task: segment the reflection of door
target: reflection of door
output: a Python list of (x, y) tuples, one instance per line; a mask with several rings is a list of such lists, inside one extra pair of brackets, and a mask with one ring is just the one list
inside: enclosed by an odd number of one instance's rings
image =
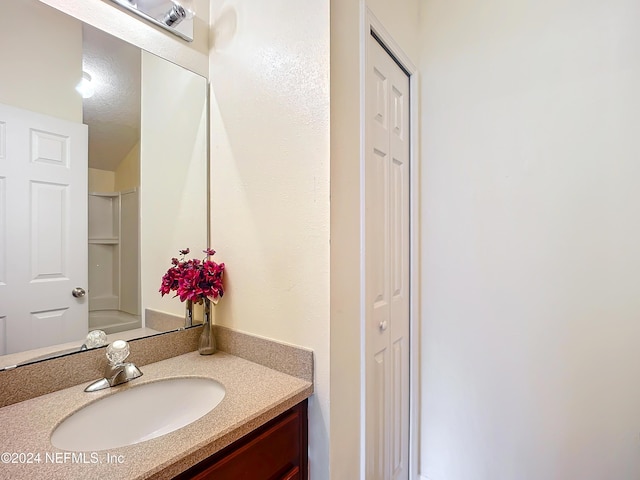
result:
[(12, 353), (64, 342), (81, 340), (87, 333), (87, 299), (72, 297), (72, 290), (76, 287), (87, 288), (87, 129), (85, 125), (71, 122), (0, 104), (0, 354)]
[(365, 95), (366, 99), (365, 210), (365, 374), (366, 392), (365, 405), (366, 480), (409, 479), (409, 474), (409, 284), (409, 157), (410, 153), (409, 122), (409, 78), (382, 47), (374, 37), (369, 36)]

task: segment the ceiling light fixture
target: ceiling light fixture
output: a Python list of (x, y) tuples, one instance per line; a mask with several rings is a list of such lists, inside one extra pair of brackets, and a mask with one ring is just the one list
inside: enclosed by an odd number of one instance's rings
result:
[(81, 95), (83, 99), (90, 98), (95, 93), (95, 89), (91, 77), (87, 72), (83, 71), (82, 78), (76, 87), (76, 91)]

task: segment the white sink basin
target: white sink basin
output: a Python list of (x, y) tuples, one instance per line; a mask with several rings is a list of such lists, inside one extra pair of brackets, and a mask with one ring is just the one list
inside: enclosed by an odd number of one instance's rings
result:
[(219, 382), (205, 378), (172, 378), (170, 379), (134, 386), (103, 398), (84, 407), (65, 419), (52, 433), (51, 442), (54, 447), (70, 451), (97, 451), (135, 444), (164, 435), (192, 423), (212, 410), (221, 402), (225, 395), (225, 389)]

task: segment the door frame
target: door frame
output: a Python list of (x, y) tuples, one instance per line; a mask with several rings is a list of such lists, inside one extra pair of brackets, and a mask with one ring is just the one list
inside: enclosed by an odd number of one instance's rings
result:
[(409, 249), (410, 281), (410, 323), (409, 396), (410, 400), (409, 413), (409, 479), (419, 479), (420, 403), (420, 289), (420, 218), (419, 214), (420, 200), (419, 180), (420, 176), (419, 163), (419, 80), (417, 68), (369, 7), (365, 6), (361, 17), (360, 40), (360, 203), (360, 307), (361, 367), (360, 423), (361, 427), (360, 464), (361, 479), (365, 480), (366, 468), (366, 384), (365, 352), (366, 332), (365, 284), (366, 280), (364, 249), (365, 245), (365, 180), (366, 130), (366, 99), (365, 94), (369, 36), (373, 33), (392, 57), (408, 74), (409, 79), (410, 137), (409, 174), (410, 245)]

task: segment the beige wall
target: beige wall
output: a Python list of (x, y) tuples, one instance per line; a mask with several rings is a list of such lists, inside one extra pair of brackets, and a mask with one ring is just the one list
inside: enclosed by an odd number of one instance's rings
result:
[(0, 64), (2, 68), (0, 94), (0, 102), (21, 108), (76, 122), (82, 122), (82, 99), (75, 90), (75, 86), (82, 77), (82, 31), (80, 22), (34, 0), (11, 1), (2, 2), (2, 15), (5, 20), (0, 32)]
[(117, 168), (115, 174), (115, 190), (122, 191), (133, 189), (140, 186), (140, 143), (138, 142), (130, 151), (120, 163)]
[(92, 168), (88, 168), (88, 191), (90, 192), (107, 193), (115, 191), (115, 172)]
[(310, 402), (310, 454), (311, 478), (326, 479), (329, 471), (329, 151), (329, 6), (327, 1), (307, 0), (283, 0), (269, 2), (213, 0), (212, 5), (214, 48), (211, 54), (211, 206), (212, 244), (227, 265), (227, 293), (216, 309), (216, 322), (244, 331), (313, 349), (315, 353), (315, 393)]
[(373, 14), (384, 26), (387, 31), (397, 44), (400, 45), (405, 55), (415, 63), (417, 63), (420, 47), (418, 40), (419, 24), (419, 7), (422, 2), (419, 0), (399, 0), (395, 1), (383, 0), (366, 0), (365, 4), (370, 9)]
[[(360, 472), (359, 458), (360, 452), (361, 363), (360, 258), (360, 194), (361, 110), (360, 45), (365, 37), (360, 28), (364, 13), (358, 0), (331, 0), (331, 299), (331, 468), (335, 478), (359, 478)], [(404, 0), (396, 2), (369, 1), (367, 5), (404, 52), (415, 62), (418, 47), (418, 1)]]
[(585, 2), (581, 0), (486, 0), (425, 0), (421, 17), (422, 45), (423, 236), (424, 320), (422, 475), (432, 480), (590, 479), (640, 479), (639, 433), (640, 429), (640, 301), (638, 275), (640, 268), (640, 188), (640, 142), (640, 2), (628, 0)]
[(171, 265), (171, 257), (178, 257), (179, 250), (189, 247), (192, 253), (189, 258), (204, 258), (203, 250), (207, 247), (207, 209), (206, 92), (207, 87), (205, 79), (147, 52), (142, 52), (142, 92), (141, 115), (140, 170), (140, 241), (143, 246), (140, 253), (141, 263), (141, 294), (143, 307), (183, 316), (186, 308), (179, 299), (168, 296), (162, 297), (158, 292), (162, 276)]
[(360, 73), (361, 10), (359, 0), (331, 0), (331, 180), (331, 248), (330, 335), (331, 409), (331, 436), (330, 454), (332, 471), (341, 473), (334, 478), (360, 478), (360, 417), (361, 393), (360, 370), (361, 365), (360, 280)]

